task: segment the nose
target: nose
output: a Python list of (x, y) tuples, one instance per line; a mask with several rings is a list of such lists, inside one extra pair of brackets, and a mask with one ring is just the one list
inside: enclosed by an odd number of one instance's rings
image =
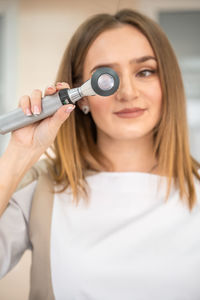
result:
[(132, 101), (137, 99), (139, 95), (139, 89), (133, 77), (133, 74), (124, 74), (120, 76), (120, 84), (117, 92), (116, 93), (116, 99), (119, 101)]

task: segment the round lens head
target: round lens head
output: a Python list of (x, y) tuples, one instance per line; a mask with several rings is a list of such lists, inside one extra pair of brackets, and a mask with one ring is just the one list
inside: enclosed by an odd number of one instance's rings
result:
[(99, 88), (105, 91), (107, 91), (113, 88), (114, 84), (114, 79), (111, 75), (107, 74), (102, 74), (98, 79), (98, 84)]
[(116, 72), (112, 69), (108, 67), (100, 67), (102, 68), (98, 68), (94, 73), (91, 78), (91, 86), (95, 93), (101, 96), (109, 96), (115, 93), (119, 86), (119, 78)]

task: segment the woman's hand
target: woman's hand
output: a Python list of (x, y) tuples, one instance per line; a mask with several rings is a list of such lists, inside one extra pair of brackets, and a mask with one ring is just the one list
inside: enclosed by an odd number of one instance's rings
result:
[[(36, 155), (39, 156), (52, 144), (55, 138), (60, 127), (63, 123), (69, 116), (74, 107), (71, 103), (67, 105), (64, 105), (58, 109), (58, 111), (53, 115), (36, 123), (30, 125), (26, 127), (16, 130), (12, 132), (10, 144), (18, 147), (23, 148), (23, 151), (35, 151)], [(41, 108), (42, 92), (37, 89), (32, 92), (30, 96), (23, 96), (20, 100), (19, 105), (22, 109), (26, 115), (37, 114), (41, 112)], [(59, 90), (65, 88), (69, 88), (69, 85), (66, 83), (57, 83), (56, 86), (51, 86), (45, 89), (45, 95), (51, 95), (55, 93)]]
[[(0, 157), (0, 215), (2, 214), (6, 207), (11, 196), (14, 192), (18, 184), (25, 174), (53, 142), (61, 125), (69, 116), (75, 106), (71, 105), (64, 105), (58, 109), (58, 111), (53, 115), (36, 123), (12, 132), (10, 141), (8, 146), (2, 157)], [(23, 96), (20, 101), (19, 106), (21, 107), (25, 114), (39, 113), (41, 109), (42, 92), (39, 90), (34, 90), (30, 96)], [(45, 90), (45, 95), (51, 95), (63, 88), (69, 88), (68, 84), (64, 83), (50, 87)]]

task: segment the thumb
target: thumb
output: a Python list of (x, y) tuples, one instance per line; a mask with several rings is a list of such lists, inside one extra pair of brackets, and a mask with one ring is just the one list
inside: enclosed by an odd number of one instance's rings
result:
[(57, 132), (60, 127), (69, 116), (72, 111), (74, 110), (75, 106), (76, 105), (68, 104), (66, 105), (64, 105), (60, 108), (58, 110), (51, 118), (49, 124), (49, 128), (51, 132), (55, 131)]

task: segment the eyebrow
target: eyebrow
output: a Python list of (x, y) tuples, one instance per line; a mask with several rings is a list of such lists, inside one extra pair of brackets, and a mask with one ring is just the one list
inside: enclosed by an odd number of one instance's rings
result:
[[(145, 62), (149, 60), (153, 60), (157, 62), (157, 61), (156, 57), (152, 56), (151, 56), (147, 55), (149, 56), (144, 56), (137, 58), (132, 59), (130, 62), (132, 65), (132, 63), (139, 64)], [(116, 66), (119, 64), (115, 63), (111, 63), (109, 64), (99, 64), (92, 68), (91, 72), (90, 70), (91, 73), (98, 68), (103, 67), (111, 67), (111, 68)]]

